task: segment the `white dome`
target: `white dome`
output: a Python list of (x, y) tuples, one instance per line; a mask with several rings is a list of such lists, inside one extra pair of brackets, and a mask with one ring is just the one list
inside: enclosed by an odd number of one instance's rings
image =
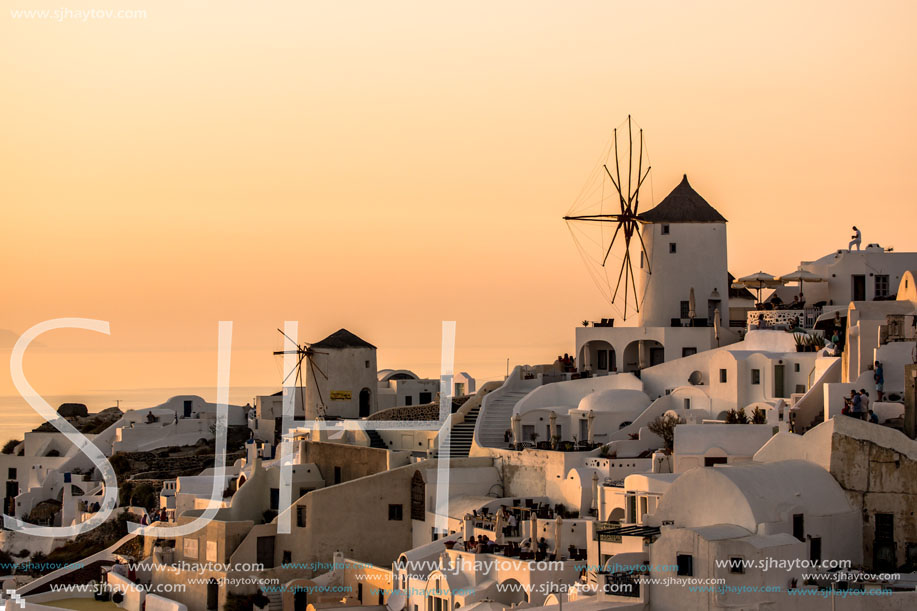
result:
[(621, 413), (636, 414), (640, 413), (650, 405), (651, 401), (647, 394), (640, 390), (617, 389), (610, 389), (591, 393), (580, 400), (577, 410), (584, 411), (591, 411), (606, 413)]

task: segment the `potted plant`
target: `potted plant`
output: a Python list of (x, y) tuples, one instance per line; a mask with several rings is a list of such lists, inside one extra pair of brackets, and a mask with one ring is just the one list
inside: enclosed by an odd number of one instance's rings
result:
[(794, 339), (796, 347), (796, 352), (805, 352), (805, 339), (806, 335), (797, 333), (794, 333)]

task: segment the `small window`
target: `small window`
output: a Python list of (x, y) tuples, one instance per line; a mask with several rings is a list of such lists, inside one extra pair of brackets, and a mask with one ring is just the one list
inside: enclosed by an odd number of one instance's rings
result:
[(271, 488), (269, 492), (270, 509), (276, 511), (279, 507), (279, 488)]
[(669, 243), (669, 253), (673, 254), (677, 252), (677, 248), (676, 243), (672, 242), (674, 243)]
[(689, 554), (676, 554), (677, 574), (679, 576), (693, 576), (693, 556)]
[(334, 484), (337, 484), (342, 482), (342, 470), (340, 466), (335, 466), (333, 471), (334, 475)]
[(685, 397), (683, 403), (685, 411), (686, 410), (690, 410), (691, 408), (691, 400), (689, 397)]
[(727, 457), (705, 457), (704, 462), (704, 467), (712, 467), (719, 464), (727, 464)]
[(688, 319), (690, 312), (690, 306), (689, 301), (680, 301), (680, 319)]
[(889, 295), (889, 275), (875, 275), (875, 298), (883, 298)]
[(697, 348), (695, 347), (683, 347), (682, 350), (682, 357), (692, 356), (693, 355), (697, 354)]
[(670, 231), (670, 226), (667, 224), (662, 224), (661, 227), (661, 234), (664, 235), (669, 235)]
[(282, 556), (282, 565), (288, 565), (292, 563), (292, 555), (290, 550), (284, 550)]
[(725, 369), (720, 369), (719, 371), (719, 375), (720, 383), (727, 383), (728, 379), (727, 370)]
[(370, 366), (370, 362), (371, 361), (367, 360), (365, 362), (365, 368), (369, 368)]
[(403, 508), (401, 504), (389, 504), (388, 515), (390, 521), (401, 521), (403, 518)]
[(761, 381), (761, 375), (760, 369), (751, 369), (751, 385), (760, 385)]
[(10, 480), (16, 480), (17, 478), (17, 468), (8, 468), (8, 475), (7, 479)]
[(405, 398), (404, 403), (405, 406), (412, 406), (413, 402), (413, 396), (408, 394)]
[(641, 249), (640, 256), (639, 266), (641, 269), (644, 268), (644, 253)]
[(800, 371), (800, 365), (799, 363), (795, 363), (794, 366), (794, 371), (795, 373), (799, 373)]
[(744, 561), (742, 557), (730, 557), (729, 562), (729, 572), (733, 574), (744, 574), (745, 570)]
[(297, 506), (296, 519), (297, 517), (297, 527), (303, 528), (306, 527), (307, 507), (299, 505), (301, 506)]

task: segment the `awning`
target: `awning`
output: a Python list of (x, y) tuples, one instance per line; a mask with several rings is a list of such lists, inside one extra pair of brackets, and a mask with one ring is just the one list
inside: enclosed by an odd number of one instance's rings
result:
[(647, 537), (654, 536), (658, 536), (661, 532), (659, 527), (633, 525), (631, 526), (627, 526), (615, 527), (607, 529), (599, 530), (597, 534), (602, 535), (633, 536)]

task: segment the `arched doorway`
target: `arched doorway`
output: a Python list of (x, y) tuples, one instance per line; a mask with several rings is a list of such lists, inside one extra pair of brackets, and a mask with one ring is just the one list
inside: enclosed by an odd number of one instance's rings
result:
[(367, 388), (363, 388), (359, 394), (359, 417), (363, 418), (370, 416), (371, 396), (371, 391)]
[(578, 362), (580, 372), (590, 370), (597, 373), (617, 372), (617, 360), (614, 348), (610, 343), (602, 340), (592, 340), (584, 344), (580, 351)]
[(636, 372), (646, 368), (663, 363), (665, 359), (664, 354), (664, 348), (662, 344), (655, 340), (636, 340), (627, 345), (623, 354), (623, 371), (628, 372)]

